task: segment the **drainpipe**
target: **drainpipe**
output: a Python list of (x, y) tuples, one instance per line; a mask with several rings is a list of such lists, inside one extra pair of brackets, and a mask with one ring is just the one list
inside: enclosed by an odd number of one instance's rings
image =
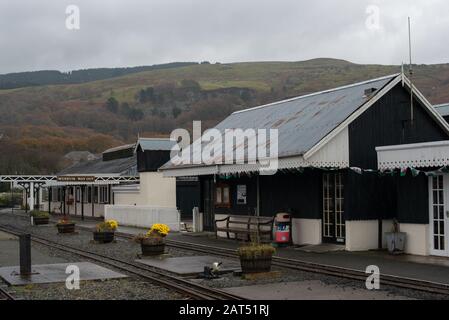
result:
[(379, 218), (378, 221), (378, 249), (381, 250), (382, 248), (382, 233), (383, 235), (382, 228), (382, 218)]
[(256, 198), (256, 216), (260, 216), (260, 183), (259, 179), (260, 175), (257, 175), (256, 180), (256, 191), (257, 195)]

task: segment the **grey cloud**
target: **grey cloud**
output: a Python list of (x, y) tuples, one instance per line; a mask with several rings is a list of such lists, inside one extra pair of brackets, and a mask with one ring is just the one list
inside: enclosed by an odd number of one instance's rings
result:
[[(145, 65), (175, 61), (196, 61), (205, 60), (226, 62), (272, 60), (282, 60), (295, 61), (319, 57), (331, 57), (344, 59), (359, 63), (397, 64), (407, 60), (407, 16), (411, 14), (413, 21), (414, 58), (417, 63), (431, 63), (448, 62), (446, 34), (449, 27), (449, 2), (442, 0), (412, 1), (400, 0), (345, 0), (339, 1), (323, 0), (309, 1), (287, 0), (229, 0), (225, 1), (209, 0), (63, 0), (0, 0), (0, 73), (47, 69), (69, 70), (82, 68)], [(81, 12), (81, 30), (71, 32), (65, 28), (65, 7), (70, 4), (78, 5)], [(367, 18), (366, 9), (371, 4), (380, 8), (380, 29), (371, 31), (364, 25)]]

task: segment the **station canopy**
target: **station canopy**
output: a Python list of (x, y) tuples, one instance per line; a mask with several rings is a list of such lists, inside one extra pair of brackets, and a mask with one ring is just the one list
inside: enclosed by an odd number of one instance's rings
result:
[(449, 141), (437, 141), (431, 142), (397, 145), (377, 147), (376, 148), (378, 160), (378, 169), (381, 170), (400, 169), (413, 168), (425, 168), (449, 166)]

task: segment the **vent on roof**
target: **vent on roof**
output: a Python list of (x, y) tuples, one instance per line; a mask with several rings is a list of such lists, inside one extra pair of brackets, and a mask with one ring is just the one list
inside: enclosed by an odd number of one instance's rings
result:
[(367, 88), (369, 89), (365, 89), (364, 92), (364, 96), (369, 97), (373, 95), (376, 90), (377, 92), (377, 88)]

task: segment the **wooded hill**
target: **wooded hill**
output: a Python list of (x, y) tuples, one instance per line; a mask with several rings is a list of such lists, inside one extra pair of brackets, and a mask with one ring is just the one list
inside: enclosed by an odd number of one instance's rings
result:
[[(334, 59), (317, 59), (303, 62), (264, 62), (221, 64), (195, 64), (165, 68), (154, 68), (150, 70), (102, 80), (83, 83), (37, 86), (0, 90), (0, 133), (1, 138), (0, 173), (53, 173), (68, 164), (61, 160), (65, 153), (76, 150), (85, 150), (98, 153), (111, 146), (135, 141), (138, 134), (142, 136), (166, 136), (175, 128), (190, 128), (193, 120), (203, 120), (203, 129), (214, 125), (235, 110), (322, 90), (399, 72), (401, 66), (361, 65)], [(415, 66), (415, 83), (432, 103), (449, 102), (449, 64)]]

